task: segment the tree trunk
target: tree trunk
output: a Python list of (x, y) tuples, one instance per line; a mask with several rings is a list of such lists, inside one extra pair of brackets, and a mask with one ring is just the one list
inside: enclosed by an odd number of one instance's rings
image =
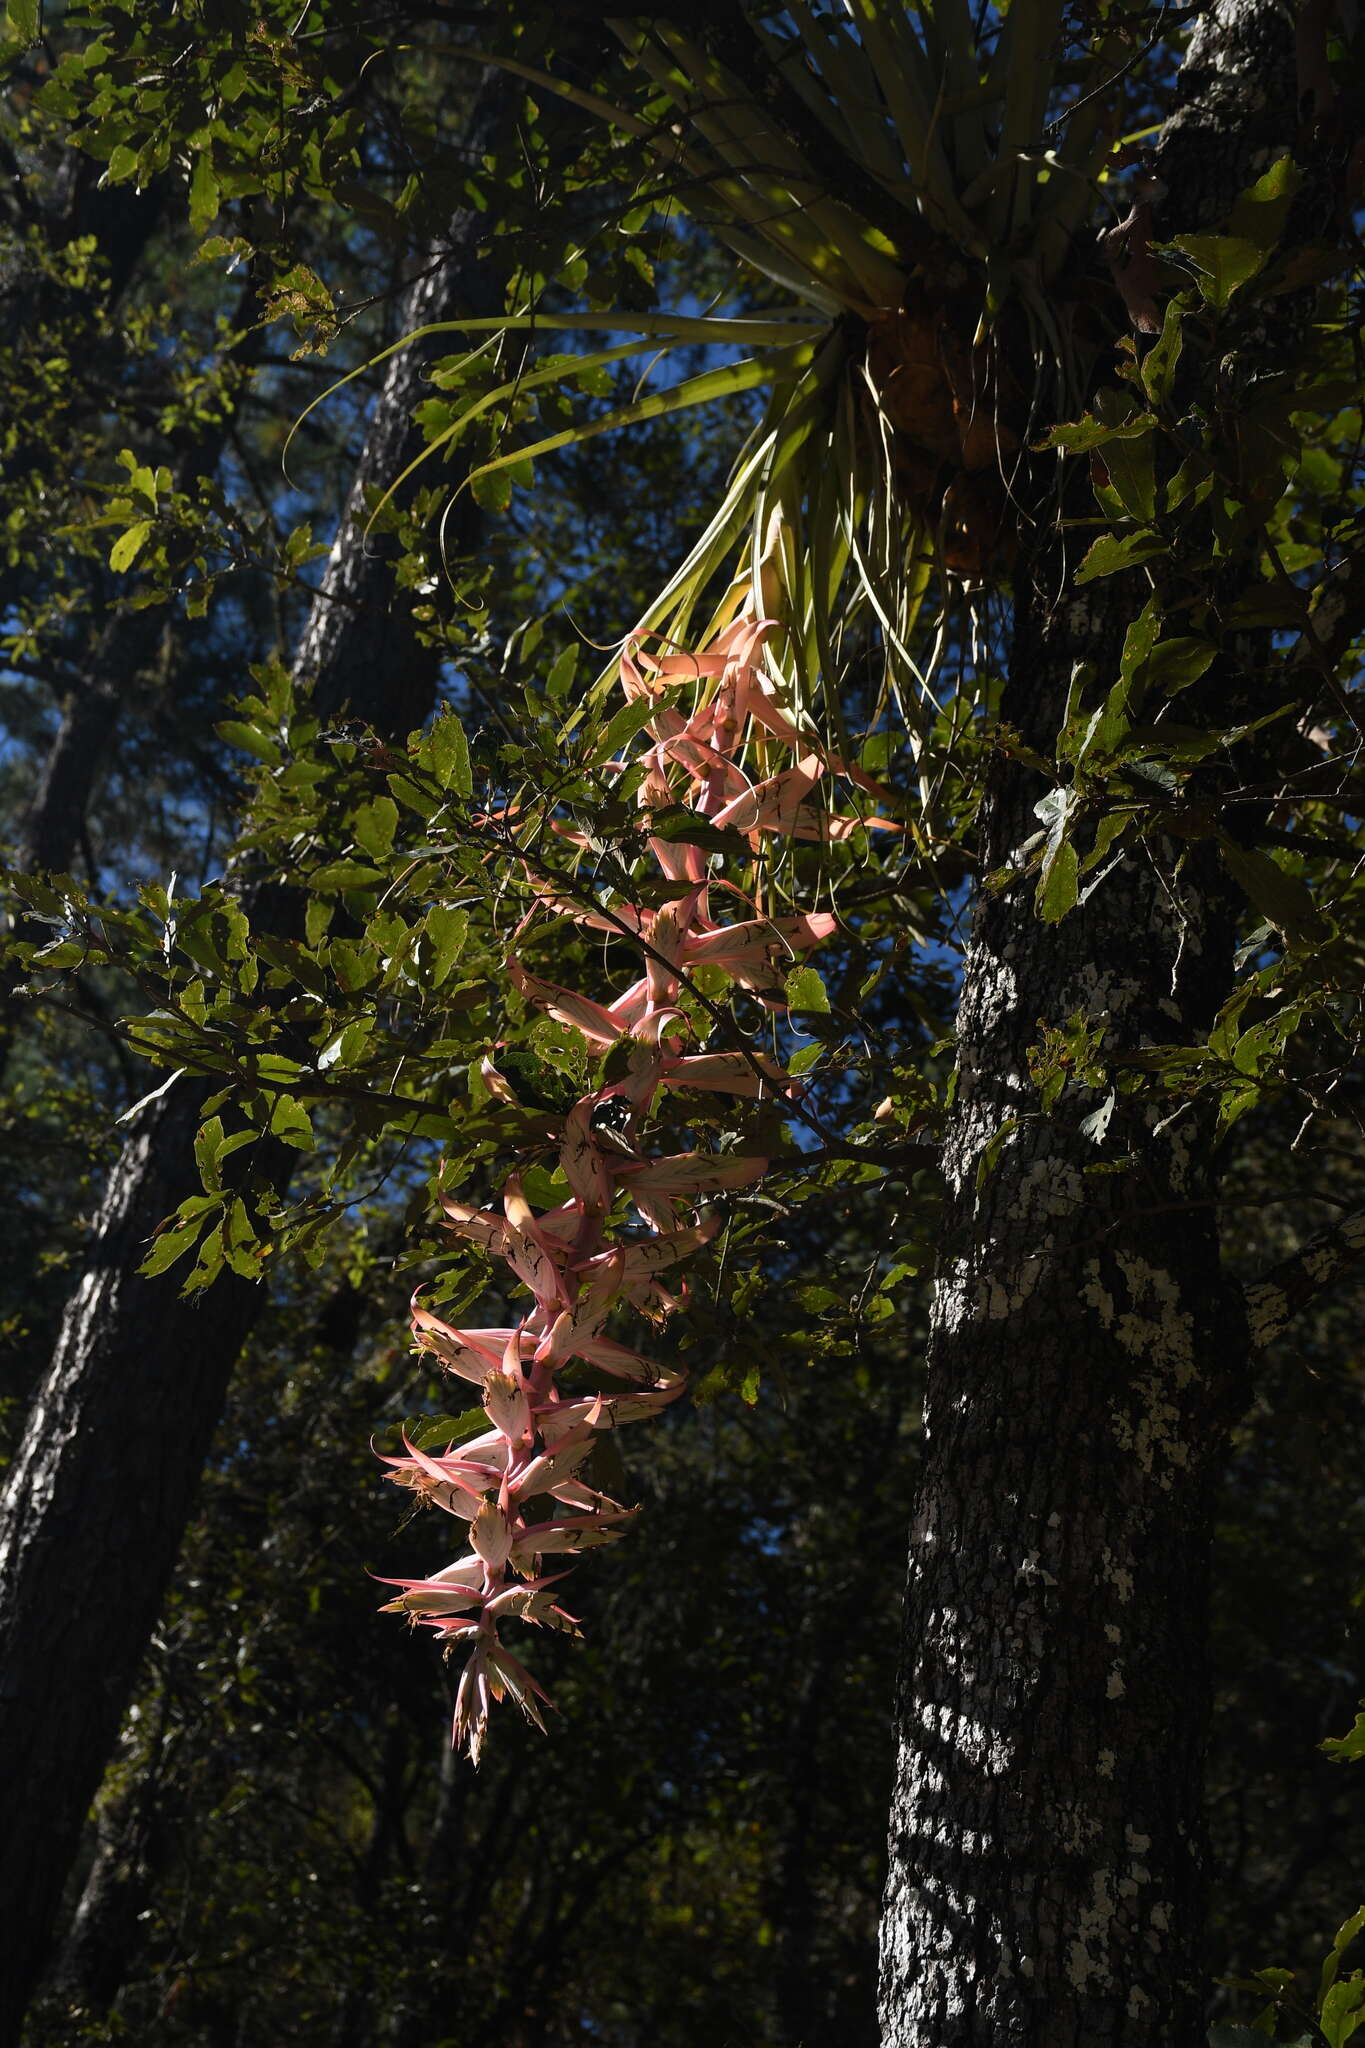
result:
[(138, 1947), (139, 1918), (149, 1896), (151, 1866), (161, 1863), (159, 1834), (165, 1831), (157, 1815), (147, 1816), (132, 1801), (109, 1818), (101, 1813), (94, 1859), (65, 1943), (59, 1971), (62, 1995), (93, 2012), (106, 2013), (123, 1984), (128, 1966)]
[[(1101, 1143), (1079, 1128), (1101, 1099), (1092, 1090), (1042, 1116), (1027, 1057), (1046, 1024), (1106, 1022), (1108, 1053), (1205, 1034), (1231, 972), (1230, 926), (1216, 892), (1133, 859), (1059, 926), (1033, 922), (1026, 883), (982, 902), (963, 976), (957, 1096), (945, 1150), (950, 1215), (932, 1322), (926, 1418), (926, 1475), (914, 1518), (882, 1967), (882, 2015), (886, 2048), (1184, 2048), (1202, 2038), (1200, 1813), (1210, 1501), (1227, 1428), (1245, 1394), (1245, 1339), (1236, 1299), (1220, 1284), (1212, 1168), (1187, 1119), (1157, 1130), (1119, 1105)], [(1083, 602), (1059, 622), (1032, 591), (1017, 620), (1011, 686), (1058, 715), (1074, 658), (1117, 657), (1116, 637)], [(1039, 780), (1017, 767), (1002, 776), (991, 809), (988, 868), (1029, 837)], [(992, 1171), (982, 1149), (1015, 1118)], [(1102, 1172), (1132, 1152), (1136, 1170)]]
[[(208, 1082), (184, 1081), (140, 1112), (96, 1219), (88, 1262), (73, 1295), (0, 1504), (0, 1907), (7, 1954), (0, 2004), (0, 2048), (11, 2048), (48, 1950), (63, 1887), (178, 1549), (239, 1347), (264, 1302), (263, 1288), (224, 1274), (204, 1308), (177, 1298), (173, 1281), (140, 1279), (136, 1270), (155, 1225), (199, 1185), (191, 1145)], [(428, 714), (435, 694), (440, 656), (419, 642), (406, 597), (395, 593), (388, 561), (359, 539), (372, 491), (388, 484), (417, 449), (410, 418), (423, 389), (426, 357), (415, 347), (392, 357), (353, 490), (294, 667), (326, 717), (348, 710), (386, 733), (401, 733)], [(461, 215), (404, 304), (407, 327), (489, 307), (489, 288), (474, 261), (481, 222)], [(494, 81), (483, 87), (475, 131), (498, 117), (506, 89)], [(282, 1185), (289, 1160), (281, 1147), (272, 1167)]]
[[(1110, 1057), (1156, 1042), (1198, 1042), (1232, 984), (1233, 915), (1211, 853), (1156, 845), (1129, 859), (1060, 924), (1037, 921), (1031, 879), (980, 899), (962, 980), (957, 1085), (944, 1147), (949, 1203), (930, 1334), (924, 1480), (912, 1527), (880, 1990), (884, 2048), (1186, 2048), (1204, 2042), (1202, 1757), (1208, 1708), (1207, 1603), (1213, 1498), (1229, 1427), (1247, 1397), (1249, 1348), (1240, 1296), (1220, 1276), (1214, 1168), (1207, 1129), (1189, 1114), (1160, 1123), (1120, 1100), (1105, 1131), (1080, 1128), (1104, 1097), (1072, 1086), (1045, 1116), (1028, 1058), (1046, 1025), (1103, 1024)], [(1172, 194), (1159, 224), (1164, 234), (1212, 220), (1295, 134), (1291, 34), (1268, 6), (1224, 2), (1199, 21), (1160, 167)], [(1068, 590), (1062, 548), (1041, 527), (1016, 580), (1014, 641), (1003, 718), (1050, 759), (1075, 661), (1113, 677), (1130, 609), (1120, 580)], [(982, 873), (1007, 865), (1035, 830), (1044, 780), (1015, 762), (999, 771), (983, 815)]]

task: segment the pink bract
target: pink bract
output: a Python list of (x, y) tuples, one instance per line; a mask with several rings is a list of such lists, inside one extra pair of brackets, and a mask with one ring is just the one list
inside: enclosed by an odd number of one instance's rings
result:
[[(686, 1377), (604, 1334), (603, 1323), (622, 1304), (662, 1322), (680, 1303), (657, 1277), (691, 1258), (713, 1238), (720, 1220), (698, 1207), (710, 1193), (752, 1185), (769, 1167), (765, 1157), (699, 1153), (647, 1156), (632, 1137), (663, 1090), (781, 1098), (799, 1092), (777, 1063), (747, 1051), (690, 1050), (679, 995), (693, 969), (706, 966), (781, 1013), (785, 975), (797, 957), (833, 936), (837, 920), (828, 911), (764, 918), (736, 891), (744, 917), (727, 925), (712, 915), (713, 898), (730, 888), (710, 875), (710, 853), (675, 834), (646, 841), (664, 879), (694, 886), (656, 910), (618, 898), (594, 910), (531, 877), (537, 915), (567, 915), (640, 947), (639, 978), (609, 1000), (594, 999), (537, 977), (509, 958), (508, 978), (526, 1002), (578, 1034), (593, 1057), (625, 1047), (625, 1073), (579, 1100), (562, 1120), (558, 1154), (571, 1200), (538, 1215), (526, 1199), (520, 1170), (507, 1176), (500, 1212), (444, 1198), (449, 1228), (501, 1260), (531, 1305), (514, 1327), (456, 1329), (413, 1298), (412, 1327), (417, 1346), (481, 1391), (490, 1429), (439, 1454), (405, 1442), (405, 1456), (388, 1458), (391, 1480), (468, 1523), (470, 1552), (427, 1580), (389, 1579), (401, 1591), (385, 1605), (469, 1652), (457, 1690), (452, 1738), (479, 1761), (492, 1702), (509, 1695), (538, 1727), (545, 1692), (499, 1639), (499, 1623), (509, 1618), (577, 1633), (576, 1621), (550, 1600), (540, 1559), (614, 1542), (635, 1511), (596, 1491), (578, 1475), (599, 1434), (658, 1413), (682, 1392)], [(690, 809), (710, 828), (729, 826), (758, 846), (761, 834), (830, 841), (887, 821), (835, 812), (825, 796), (836, 777), (881, 795), (868, 778), (825, 751), (783, 704), (762, 660), (773, 623), (743, 615), (702, 652), (651, 655), (629, 640), (620, 657), (620, 684), (630, 700), (696, 684), (692, 715), (663, 703), (637, 740), (647, 768), (637, 796), (643, 811)], [(589, 1366), (632, 1391), (565, 1394), (558, 1377), (567, 1365)], [(793, 764), (753, 780), (743, 762), (752, 741), (766, 766), (784, 748)], [(491, 1099), (515, 1106), (516, 1094), (489, 1057), (482, 1072)]]

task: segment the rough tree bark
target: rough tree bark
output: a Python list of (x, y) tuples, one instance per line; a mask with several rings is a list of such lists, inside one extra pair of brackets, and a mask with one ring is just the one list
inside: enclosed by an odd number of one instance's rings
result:
[[(1151, 864), (1131, 862), (1059, 927), (1030, 926), (1026, 892), (1014, 888), (982, 905), (963, 976), (957, 1100), (945, 1155), (951, 1210), (931, 1334), (925, 1478), (914, 1521), (883, 1956), (883, 2041), (898, 2048), (1183, 2048), (1201, 2038), (1199, 1825), (1210, 1500), (1226, 1430), (1243, 1397), (1245, 1342), (1235, 1299), (1220, 1285), (1212, 1171), (1184, 1120), (1157, 1134), (1118, 1115), (1100, 1146), (1077, 1129), (1093, 1100), (1041, 1117), (1026, 1058), (1043, 1022), (1105, 1019), (1113, 1053), (1208, 1030), (1231, 968), (1230, 930), (1212, 889), (1168, 892)], [(1072, 659), (1117, 658), (1117, 640), (1083, 602), (1061, 623), (1034, 591), (1019, 610), (1012, 683), (1060, 713)], [(1015, 770), (995, 793), (987, 862), (997, 866), (1035, 830), (1033, 778)], [(1010, 1118), (1020, 1122), (979, 1188), (976, 1169), (984, 1146)], [(1086, 1173), (1132, 1147), (1142, 1160), (1136, 1176)]]
[[(49, 1948), (62, 1890), (183, 1534), (238, 1349), (264, 1301), (261, 1287), (225, 1274), (203, 1308), (178, 1298), (174, 1281), (140, 1279), (136, 1270), (156, 1224), (198, 1185), (191, 1145), (207, 1084), (184, 1080), (141, 1111), (106, 1189), (86, 1260), (0, 1502), (0, 1921), (5, 1931), (6, 1966), (0, 1986), (0, 2048), (12, 2048)], [(294, 666), (326, 717), (348, 711), (386, 733), (405, 732), (431, 709), (439, 666), (437, 654), (419, 644), (406, 599), (395, 593), (389, 563), (361, 538), (373, 488), (387, 487), (415, 451), (411, 413), (424, 388), (425, 357), (414, 347), (391, 359), (351, 494)], [(481, 219), (462, 214), (407, 297), (404, 330), (467, 311), (490, 311), (488, 278), (475, 259)], [(507, 89), (494, 79), (482, 87), (473, 135), (501, 116)], [(282, 1147), (275, 1172), (288, 1170)]]
[[(948, 1216), (931, 1326), (924, 1477), (912, 1529), (881, 1974), (883, 2048), (1193, 2048), (1204, 2040), (1202, 1762), (1208, 1697), (1206, 1650), (1211, 1508), (1229, 1427), (1247, 1398), (1249, 1345), (1244, 1302), (1220, 1274), (1214, 1162), (1198, 1124), (1116, 1113), (1101, 1143), (1078, 1129), (1094, 1098), (1042, 1114), (1027, 1058), (1044, 1022), (1105, 1021), (1107, 1053), (1203, 1037), (1232, 980), (1232, 916), (1213, 862), (1159, 848), (1127, 862), (1057, 926), (1034, 919), (1031, 881), (981, 898), (964, 971), (959, 1018), (959, 1081), (945, 1146)], [(1165, 233), (1211, 221), (1296, 133), (1292, 29), (1264, 0), (1218, 0), (1197, 22), (1182, 77), (1183, 104), (1164, 143)], [(1062, 545), (1040, 529), (1019, 566), (1005, 719), (1050, 757), (1075, 660), (1114, 675), (1128, 617), (1120, 581), (1068, 590)], [(1014, 764), (998, 774), (983, 819), (983, 873), (1005, 865), (1034, 831), (1041, 778)], [(987, 1171), (982, 1150), (1010, 1119), (1018, 1122)], [(1093, 1172), (1130, 1150), (1140, 1163), (1133, 1175)]]

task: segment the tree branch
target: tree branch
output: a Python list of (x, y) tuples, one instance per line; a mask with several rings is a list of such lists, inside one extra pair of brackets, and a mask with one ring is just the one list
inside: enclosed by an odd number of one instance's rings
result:
[(1262, 1278), (1247, 1285), (1244, 1294), (1252, 1344), (1262, 1350), (1286, 1331), (1291, 1322), (1350, 1266), (1365, 1255), (1365, 1209), (1355, 1211), (1309, 1240), (1301, 1249), (1272, 1268)]

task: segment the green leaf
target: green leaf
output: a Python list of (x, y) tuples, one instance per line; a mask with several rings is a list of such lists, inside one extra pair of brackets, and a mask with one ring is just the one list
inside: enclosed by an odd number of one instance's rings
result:
[(221, 1271), (224, 1260), (224, 1224), (220, 1221), (206, 1234), (200, 1247), (197, 1261), (184, 1283), (182, 1291), (187, 1294), (198, 1292), (208, 1287)]
[(109, 556), (109, 565), (116, 572), (123, 572), (130, 568), (144, 545), (152, 529), (152, 521), (140, 521), (128, 528), (114, 543)]
[(1336, 1763), (1365, 1762), (1365, 1711), (1361, 1711), (1356, 1717), (1352, 1727), (1343, 1738), (1327, 1738), (1318, 1746)]
[(319, 891), (339, 891), (367, 889), (385, 880), (384, 874), (373, 866), (357, 861), (343, 860), (326, 864), (318, 869), (308, 878), (310, 887)]
[(580, 645), (576, 642), (563, 649), (554, 662), (546, 679), (546, 692), (552, 701), (559, 702), (567, 696), (573, 683), (581, 652)]
[(291, 531), (284, 545), (283, 556), (287, 566), (295, 569), (326, 554), (327, 550), (323, 544), (314, 542), (312, 524), (304, 523)]
[(824, 982), (816, 970), (809, 966), (801, 966), (786, 976), (785, 991), (788, 1008), (796, 1012), (829, 1014), (830, 1004)]
[(303, 1151), (315, 1150), (315, 1138), (309, 1114), (300, 1102), (288, 1095), (279, 1095), (273, 1104), (268, 1127), (271, 1135), (294, 1148)]
[(453, 711), (447, 709), (435, 721), (422, 746), (422, 755), (444, 788), (466, 798), (472, 796), (473, 784), (468, 743), (462, 725)]
[(659, 713), (663, 696), (662, 692), (660, 697), (651, 697), (624, 704), (612, 716), (593, 754), (594, 763), (599, 763), (612, 759)]
[(248, 257), (253, 253), (251, 242), (244, 237), (228, 237), (217, 235), (206, 239), (191, 260), (191, 266), (224, 258), (230, 261), (235, 258)]
[(329, 901), (310, 894), (305, 911), (305, 934), (308, 946), (317, 948), (326, 937), (336, 907)]
[(362, 850), (377, 858), (384, 858), (391, 852), (399, 816), (397, 805), (390, 796), (379, 796), (359, 807), (353, 820), (353, 838)]
[(1161, 620), (1155, 597), (1151, 597), (1126, 630), (1120, 661), (1120, 680), (1122, 684), (1132, 687), (1142, 664), (1150, 653), (1159, 633)]
[(1075, 452), (1085, 452), (1121, 439), (1135, 437), (1151, 431), (1158, 424), (1153, 413), (1141, 412), (1123, 420), (1105, 420), (1088, 413), (1081, 420), (1054, 426), (1037, 446), (1041, 450), (1060, 448)]
[(1365, 2024), (1365, 1977), (1356, 1972), (1350, 1979), (1334, 1984), (1323, 1999), (1319, 2016), (1320, 2030), (1329, 2048), (1342, 2048)]
[(1295, 1987), (1295, 1977), (1292, 1971), (1282, 1968), (1267, 1968), (1256, 1972), (1247, 1988), (1258, 1988), (1268, 1990), (1277, 1995), (1284, 1992), (1292, 1992)]
[(797, 1288), (797, 1299), (802, 1308), (812, 1314), (819, 1314), (831, 1309), (842, 1310), (847, 1306), (845, 1297), (827, 1286), (818, 1284), (809, 1284)]
[(227, 743), (253, 755), (271, 767), (282, 766), (283, 757), (278, 741), (270, 734), (247, 722), (235, 720), (225, 720), (217, 724), (216, 731)]
[(1270, 855), (1221, 838), (1220, 848), (1224, 864), (1258, 911), (1292, 941), (1311, 941), (1325, 936), (1326, 927), (1304, 882), (1287, 872)]
[(256, 1142), (258, 1132), (248, 1127), (225, 1137), (221, 1120), (215, 1115), (201, 1127), (193, 1145), (204, 1188), (211, 1194), (222, 1191), (221, 1167), (224, 1161), (236, 1152)]
[(731, 396), (777, 380), (785, 359), (805, 354), (805, 350), (779, 352), (771, 357), (719, 366), (615, 411), (547, 437), (528, 446), (497, 457), (471, 473), (469, 486), (476, 491), (480, 480), (512, 466), (618, 428), (650, 420), (723, 397)]
[(1222, 614), (1225, 625), (1232, 628), (1251, 628), (1266, 627), (1289, 630), (1302, 630), (1309, 608), (1305, 593), (1281, 584), (1255, 586), (1228, 604)]
[(125, 182), (135, 176), (138, 166), (138, 153), (124, 143), (118, 143), (110, 151), (107, 162), (106, 176), (109, 183), (114, 184)]
[(7, 33), (27, 45), (37, 41), (40, 34), (41, 0), (6, 0), (5, 19)]
[(1140, 676), (1144, 688), (1153, 688), (1168, 697), (1191, 685), (1205, 673), (1216, 657), (1216, 649), (1209, 641), (1193, 636), (1178, 636), (1158, 642), (1141, 663)]
[(1044, 922), (1057, 922), (1076, 906), (1078, 892), (1079, 864), (1075, 847), (1069, 839), (1059, 839), (1049, 850), (1042, 866), (1035, 901), (1037, 914)]
[(378, 978), (381, 971), (380, 958), (373, 946), (346, 939), (332, 938), (327, 946), (327, 963), (342, 989), (350, 995), (371, 986)]
[(462, 1442), (488, 1428), (488, 1416), (482, 1408), (472, 1408), (456, 1416), (411, 1417), (403, 1424), (402, 1433), (416, 1448), (426, 1451), (443, 1450), (448, 1446)]
[(1144, 390), (1154, 404), (1164, 404), (1170, 397), (1183, 344), (1183, 318), (1185, 310), (1185, 295), (1181, 294), (1173, 298), (1166, 307), (1161, 332), (1142, 360), (1140, 373)]
[(1083, 872), (1096, 868), (1103, 862), (1116, 841), (1130, 828), (1131, 820), (1121, 812), (1110, 812), (1100, 818), (1096, 825), (1093, 846), (1080, 865)]
[(70, 940), (55, 942), (40, 948), (32, 955), (34, 965), (40, 964), (45, 968), (60, 968), (83, 965), (89, 955), (89, 947), (83, 941)]
[(1253, 1025), (1238, 1038), (1232, 1062), (1238, 1071), (1254, 1078), (1259, 1077), (1271, 1063), (1277, 1061), (1283, 1052), (1285, 1039), (1298, 1021), (1296, 1013), (1291, 1010)]
[(394, 774), (387, 777), (388, 786), (397, 800), (425, 820), (430, 818), (439, 806), (439, 801), (430, 790), (419, 786), (406, 777)]
[(154, 1277), (162, 1273), (193, 1247), (200, 1237), (207, 1220), (207, 1214), (200, 1214), (188, 1222), (164, 1228), (154, 1237), (151, 1249), (137, 1271), (144, 1277)]
[(206, 1190), (216, 1192), (222, 1187), (218, 1169), (218, 1159), (224, 1143), (224, 1129), (220, 1118), (214, 1116), (204, 1123), (196, 1135), (193, 1148), (201, 1180)]
[(223, 1234), (224, 1255), (230, 1268), (242, 1277), (254, 1280), (260, 1278), (264, 1248), (258, 1239), (245, 1205), (240, 1198), (234, 1197), (229, 1204)]
[(1211, 493), (1214, 476), (1208, 457), (1201, 449), (1187, 455), (1165, 488), (1165, 504), (1167, 510), (1175, 510), (1189, 498), (1195, 507)]
[(208, 149), (203, 149), (196, 156), (190, 182), (189, 195), (191, 225), (194, 233), (201, 233), (218, 212), (220, 204), (220, 189)]
[(1265, 253), (1250, 240), (1236, 235), (1202, 234), (1176, 237), (1173, 245), (1184, 253), (1195, 267), (1198, 286), (1206, 303), (1220, 310), (1226, 307), (1234, 293), (1262, 269), (1266, 260)]
[(650, 835), (669, 842), (680, 841), (695, 845), (704, 851), (744, 858), (750, 851), (745, 835), (732, 829), (712, 826), (686, 805), (660, 806), (647, 813), (647, 824)]
[[(1329, 1992), (1336, 1982), (1342, 1958), (1346, 1950), (1365, 1928), (1365, 1906), (1361, 1908), (1341, 1925), (1334, 1938), (1332, 1949), (1324, 1962), (1319, 1985), (1319, 1998), (1324, 2007)], [(1360, 1975), (1356, 1972), (1351, 1981), (1358, 1993), (1365, 1990)], [(1350, 1986), (1340, 1986), (1344, 1990)]]
[(1145, 562), (1167, 552), (1166, 543), (1156, 531), (1145, 529), (1136, 533), (1121, 537), (1111, 534), (1101, 535), (1092, 545), (1075, 572), (1074, 583), (1078, 585), (1117, 573)]
[(1291, 204), (1303, 184), (1303, 173), (1289, 155), (1277, 159), (1264, 174), (1242, 193), (1235, 204), (1228, 223), (1231, 236), (1251, 242), (1262, 253), (1269, 254), (1279, 242)]
[(316, 1063), (318, 1070), (323, 1073), (337, 1066), (343, 1071), (359, 1063), (374, 1029), (374, 1018), (366, 1016), (354, 1020), (332, 1038), (318, 1056)]
[(470, 478), (470, 489), (472, 497), (481, 510), (496, 515), (506, 512), (510, 507), (512, 496), (512, 479), (505, 468), (488, 473), (478, 471)]
[(430, 980), (434, 986), (440, 986), (449, 976), (466, 942), (469, 920), (468, 910), (438, 904), (428, 912), (423, 926), (431, 946)]
[(1140, 435), (1117, 438), (1107, 445), (1102, 459), (1112, 485), (1129, 517), (1144, 524), (1153, 518), (1156, 508), (1156, 492), (1154, 462), (1154, 434), (1149, 431)]

